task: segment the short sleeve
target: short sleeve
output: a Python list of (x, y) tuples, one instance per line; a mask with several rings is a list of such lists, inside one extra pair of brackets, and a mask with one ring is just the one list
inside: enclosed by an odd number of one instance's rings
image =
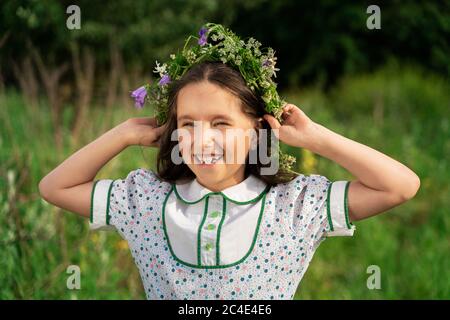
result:
[(89, 225), (91, 230), (100, 230), (117, 229), (123, 238), (126, 238), (126, 234), (130, 233), (135, 223), (138, 224), (141, 213), (144, 209), (148, 212), (157, 211), (156, 205), (154, 209), (150, 204), (155, 201), (154, 197), (159, 198), (159, 193), (161, 189), (155, 191), (161, 184), (153, 172), (143, 169), (137, 169), (128, 173), (127, 178), (114, 180), (110, 179), (101, 179), (95, 181), (91, 194), (91, 204), (90, 221)]
[(293, 203), (291, 217), (292, 228), (296, 235), (302, 235), (310, 241), (311, 245), (315, 248), (323, 240), (328, 237), (339, 236), (353, 236), (355, 226), (350, 222), (348, 212), (348, 188), (351, 181), (330, 181), (327, 177), (320, 175), (313, 174), (308, 176), (301, 175), (296, 179), (290, 183), (291, 196)]
[(327, 206), (326, 204), (328, 224), (329, 230), (326, 231), (326, 236), (353, 236), (355, 226), (351, 223), (349, 219), (348, 202), (348, 188), (350, 184), (350, 181), (333, 181), (329, 186), (327, 190)]
[(91, 198), (90, 217), (89, 226), (91, 230), (102, 229), (112, 229), (109, 225), (110, 198), (111, 192), (114, 186), (113, 180), (109, 179), (104, 179), (100, 180), (95, 180), (91, 193)]

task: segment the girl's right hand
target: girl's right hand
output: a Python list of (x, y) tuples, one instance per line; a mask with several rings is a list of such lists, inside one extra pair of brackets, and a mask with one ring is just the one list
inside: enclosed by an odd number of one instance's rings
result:
[(159, 147), (159, 139), (161, 135), (166, 127), (165, 124), (159, 127), (157, 125), (156, 118), (146, 117), (140, 118), (131, 118), (122, 123), (113, 129), (118, 131), (123, 138), (124, 136), (125, 142), (128, 146), (134, 145), (138, 145), (152, 147)]

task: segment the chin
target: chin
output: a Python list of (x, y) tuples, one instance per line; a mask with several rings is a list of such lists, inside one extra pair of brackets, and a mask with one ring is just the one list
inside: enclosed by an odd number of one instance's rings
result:
[(222, 180), (222, 178), (226, 176), (226, 175), (218, 170), (210, 169), (198, 169), (194, 171), (193, 171), (197, 177), (204, 177), (211, 181), (218, 181)]
[(206, 168), (208, 169), (200, 168), (195, 168), (195, 170), (192, 170), (196, 176), (198, 178), (199, 178), (205, 182), (207, 181), (210, 183), (217, 183), (227, 178), (227, 172), (225, 172), (220, 168)]

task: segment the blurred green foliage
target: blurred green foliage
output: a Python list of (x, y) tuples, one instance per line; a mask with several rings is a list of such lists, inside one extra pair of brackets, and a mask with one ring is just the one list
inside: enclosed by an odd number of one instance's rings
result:
[[(185, 0), (136, 0), (131, 2), (124, 0), (109, 1), (5, 0), (0, 3), (0, 35), (9, 34), (9, 38), (0, 53), (6, 80), (13, 81), (13, 73), (8, 61), (19, 60), (28, 54), (27, 42), (32, 42), (51, 61), (58, 64), (67, 59), (71, 43), (75, 42), (95, 49), (95, 57), (100, 66), (100, 73), (106, 73), (108, 68), (110, 42), (114, 41), (124, 56), (125, 63), (129, 66), (140, 64), (150, 75), (155, 59), (162, 60), (181, 45), (188, 34), (195, 34), (206, 21), (223, 23), (242, 36), (252, 36), (261, 41), (264, 46), (272, 46), (277, 52), (279, 66), (281, 70), (279, 81), (282, 88), (294, 85), (317, 83), (329, 87), (345, 74), (375, 70), (392, 58), (419, 65), (446, 77), (450, 77), (450, 1), (377, 1), (381, 9), (381, 30), (368, 30), (365, 22), (370, 15), (365, 12), (371, 1), (356, 1), (255, 0), (251, 1)], [(81, 8), (81, 29), (70, 31), (66, 28), (66, 7), (75, 3)], [(106, 81), (104, 77), (98, 81)]]
[[(450, 290), (449, 251), (450, 247), (449, 182), (450, 178), (449, 157), (450, 152), (449, 105), (450, 84), (444, 78), (417, 68), (406, 68), (391, 64), (373, 72), (344, 77), (325, 94), (320, 87), (299, 88), (293, 87), (283, 92), (289, 101), (299, 106), (315, 121), (349, 138), (377, 149), (412, 168), (421, 177), (421, 188), (414, 199), (379, 216), (355, 223), (357, 228), (354, 238), (331, 238), (322, 243), (297, 291), (296, 299), (446, 299)], [(0, 299), (24, 298), (31, 299), (146, 299), (138, 273), (126, 245), (116, 232), (88, 232), (88, 221), (50, 205), (39, 197), (37, 186), (40, 179), (65, 158), (109, 128), (130, 117), (140, 116), (148, 111), (131, 108), (118, 108), (109, 114), (97, 106), (91, 107), (80, 138), (75, 146), (71, 142), (68, 127), (64, 126), (64, 147), (61, 154), (55, 154), (49, 108), (45, 100), (41, 100), (39, 108), (35, 110), (25, 104), (20, 93), (9, 90), (0, 97), (0, 200)], [(155, 170), (156, 149), (150, 148), (129, 147), (105, 166), (96, 178), (121, 178), (134, 168), (145, 167)], [(300, 157), (298, 170), (305, 174), (318, 173), (332, 180), (352, 179), (350, 173), (327, 159), (311, 154), (306, 159), (302, 149), (291, 150)], [(73, 264), (81, 267), (81, 290), (68, 290), (66, 268)], [(367, 290), (367, 268), (370, 264), (381, 267), (381, 290)], [(64, 115), (64, 123), (70, 123), (72, 109), (68, 108)]]
[[(139, 110), (112, 99), (114, 108), (104, 108), (106, 87), (112, 86), (112, 46), (122, 55), (124, 66), (119, 76), (126, 76), (136, 67), (149, 78), (156, 59), (165, 60), (171, 52), (178, 49), (188, 34), (195, 34), (206, 21), (222, 23), (244, 37), (252, 36), (276, 50), (279, 86), (286, 100), (299, 106), (315, 121), (349, 138), (375, 148), (412, 168), (421, 177), (421, 188), (414, 199), (377, 217), (356, 223), (357, 230), (353, 238), (329, 238), (319, 248), (297, 292), (296, 299), (330, 298), (335, 299), (446, 299), (450, 291), (450, 236), (449, 196), (450, 120), (450, 1), (378, 1), (381, 11), (381, 30), (366, 29), (367, 8), (372, 2), (283, 0), (224, 1), (214, 0), (137, 0), (133, 1), (2, 0), (0, 6), (0, 226), (0, 299), (145, 299), (137, 270), (126, 245), (117, 233), (89, 232), (87, 221), (48, 204), (40, 198), (37, 187), (41, 178), (77, 149), (93, 140), (108, 129), (130, 117), (150, 115), (149, 109)], [(81, 90), (63, 101), (61, 111), (62, 149), (55, 148), (55, 105), (49, 106), (48, 91), (39, 79), (37, 105), (28, 103), (33, 94), (18, 91), (20, 80), (33, 80), (33, 73), (27, 74), (21, 79), (14, 70), (15, 65), (26, 71), (31, 47), (37, 48), (49, 70), (66, 62), (72, 63), (73, 44), (91, 49), (95, 59), (95, 75), (92, 86), (96, 91), (82, 119), (80, 136), (73, 140), (71, 125), (77, 117), (79, 101), (72, 98), (90, 94)], [(96, 178), (120, 178), (139, 166), (155, 169), (156, 150), (129, 147), (105, 166)], [(334, 180), (352, 179), (350, 174), (336, 164), (302, 149), (284, 147), (298, 158), (298, 171), (306, 174), (317, 173)], [(81, 8), (81, 30), (66, 29), (66, 7), (75, 3)], [(81, 267), (81, 291), (66, 289), (67, 266), (75, 264)], [(367, 290), (367, 267), (374, 264), (382, 269), (382, 290)], [(57, 94), (66, 94), (66, 87), (77, 88), (74, 70), (70, 69), (63, 76)], [(132, 90), (138, 79), (131, 77), (122, 90)]]

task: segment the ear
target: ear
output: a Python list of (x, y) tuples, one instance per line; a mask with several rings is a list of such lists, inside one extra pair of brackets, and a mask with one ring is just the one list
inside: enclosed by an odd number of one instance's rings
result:
[(256, 126), (255, 124), (256, 129), (262, 129), (263, 127), (262, 122), (263, 124), (264, 118), (260, 117), (256, 119)]
[(263, 124), (264, 118), (260, 117), (255, 120), (255, 124), (256, 136), (252, 135), (251, 146), (255, 141), (255, 145), (258, 145), (259, 141), (259, 129), (261, 129), (263, 128)]

